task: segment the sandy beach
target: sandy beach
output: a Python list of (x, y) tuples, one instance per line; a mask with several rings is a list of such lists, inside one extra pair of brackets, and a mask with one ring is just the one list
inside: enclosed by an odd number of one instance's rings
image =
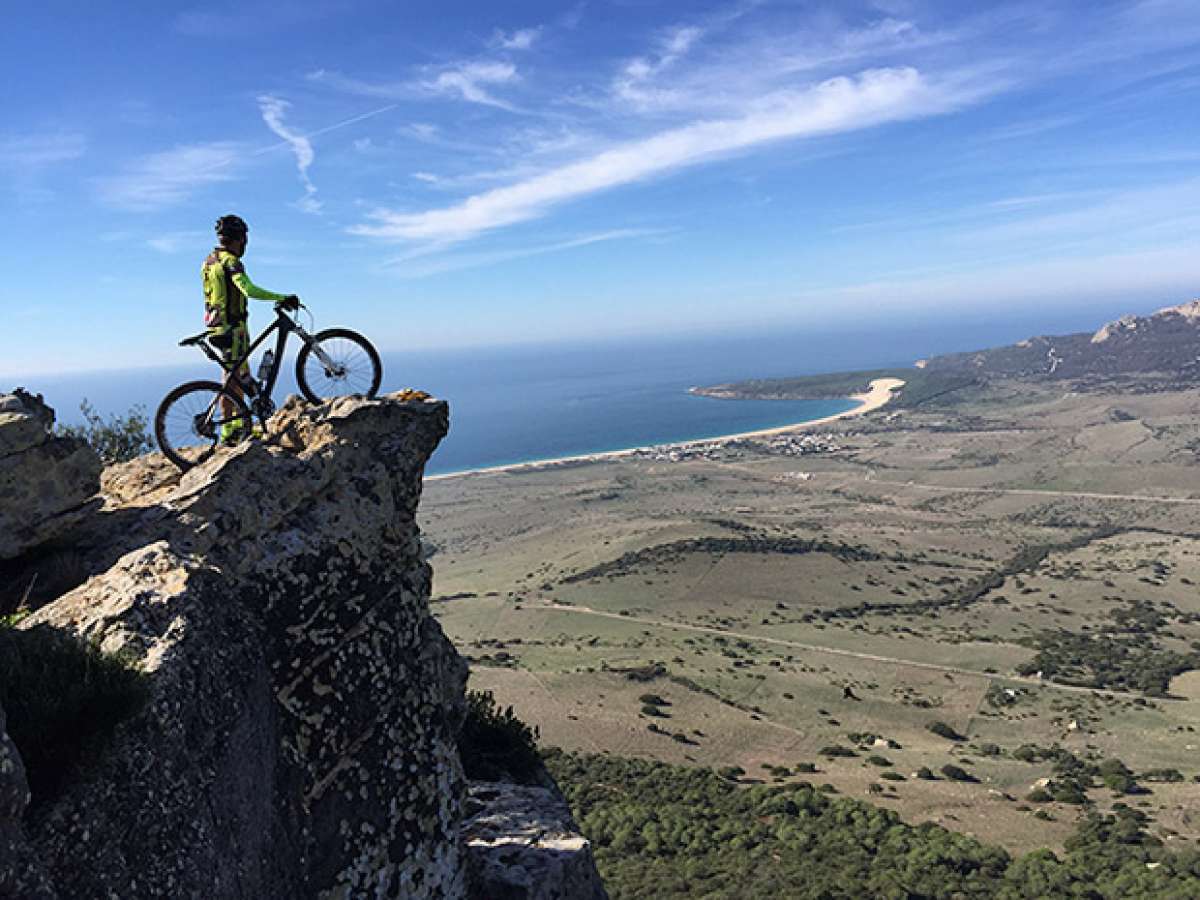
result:
[(536, 470), (566, 464), (586, 463), (631, 456), (653, 449), (681, 449), (716, 444), (732, 440), (779, 435), (798, 432), (838, 420), (862, 415), (880, 408), (888, 403), (894, 391), (906, 383), (901, 379), (885, 378), (872, 381), (867, 391), (847, 398), (860, 404), (843, 412), (804, 422), (772, 428), (686, 441), (630, 448), (473, 469), (443, 474), (426, 476), (425, 481), (435, 481), (452, 478)]

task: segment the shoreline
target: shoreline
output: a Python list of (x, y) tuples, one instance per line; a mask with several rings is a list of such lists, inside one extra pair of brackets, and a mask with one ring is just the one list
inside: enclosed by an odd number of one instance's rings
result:
[(873, 379), (866, 392), (850, 395), (847, 399), (857, 401), (859, 405), (840, 413), (788, 425), (712, 437), (597, 452), (478, 468), (426, 476), (423, 480), (427, 482), (472, 476), (499, 474), (523, 471), (533, 471), (565, 465), (584, 464), (631, 456), (651, 450), (685, 449), (740, 439), (772, 436), (799, 431), (847, 418), (855, 417), (880, 409), (890, 401), (893, 391), (903, 386), (906, 382), (897, 378)]

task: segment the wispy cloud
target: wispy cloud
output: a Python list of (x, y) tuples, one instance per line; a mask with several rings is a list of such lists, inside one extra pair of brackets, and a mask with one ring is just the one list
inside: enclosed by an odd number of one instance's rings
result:
[(512, 105), (492, 95), (485, 86), (503, 84), (513, 81), (517, 76), (516, 67), (508, 62), (485, 62), (464, 63), (441, 71), (429, 79), (422, 81), (422, 85), (434, 93), (457, 95), (466, 101), (512, 110)]
[(56, 132), (43, 134), (29, 134), (0, 138), (0, 166), (9, 171), (30, 171), (58, 163), (70, 161), (82, 157), (86, 150), (86, 140), (82, 134), (70, 132)]
[(452, 271), (492, 265), (521, 258), (549, 254), (611, 241), (658, 236), (668, 233), (661, 229), (615, 229), (557, 242), (513, 249), (467, 253), (444, 254), (431, 259), (425, 259), (420, 256), (406, 255), (390, 261), (386, 266), (405, 278), (421, 278)]
[(637, 104), (662, 104), (673, 96), (674, 92), (654, 88), (649, 84), (653, 79), (678, 61), (702, 35), (702, 30), (695, 26), (680, 26), (670, 30), (661, 37), (657, 54), (652, 57), (639, 56), (627, 62), (615, 80), (613, 90), (619, 97)]
[(166, 255), (173, 255), (187, 249), (195, 249), (204, 247), (209, 239), (209, 233), (201, 231), (175, 231), (156, 235), (146, 240), (147, 246), (159, 253)]
[(287, 107), (286, 102), (270, 97), (259, 98), (261, 114), (270, 128), (284, 139), (278, 143), (252, 149), (243, 144), (230, 141), (183, 145), (168, 150), (142, 156), (126, 164), (118, 174), (96, 178), (93, 183), (100, 201), (123, 210), (143, 212), (165, 208), (184, 201), (201, 187), (236, 180), (250, 160), (287, 147), (293, 150), (306, 192), (298, 204), (312, 212), (320, 208), (306, 170), (312, 161), (311, 138), (352, 125), (395, 108), (394, 104), (354, 116), (305, 134), (295, 132), (283, 123), (282, 116)]
[(298, 173), (306, 193), (295, 203), (302, 211), (314, 214), (320, 213), (323, 204), (316, 198), (317, 190), (309, 175), (309, 170), (315, 158), (311, 143), (306, 136), (289, 128), (284, 121), (284, 115), (291, 105), (286, 101), (270, 95), (263, 95), (258, 98), (261, 114), (267, 127), (289, 144), (295, 156)]
[(511, 62), (482, 60), (461, 62), (446, 66), (429, 67), (416, 78), (393, 81), (373, 82), (351, 77), (336, 71), (317, 70), (307, 74), (307, 79), (347, 93), (394, 100), (409, 100), (433, 97), (452, 97), (479, 104), (514, 111), (516, 107), (493, 94), (493, 86), (508, 84), (519, 79), (517, 68)]
[[(955, 231), (954, 241), (994, 247), (1009, 242), (1033, 242), (1043, 249), (1057, 242), (1068, 241), (1074, 243), (1090, 238), (1108, 239), (1113, 233), (1120, 233), (1126, 240), (1147, 229), (1163, 230), (1177, 234), (1193, 234), (1200, 221), (1200, 179), (1193, 178), (1144, 188), (1112, 191), (1101, 197), (1088, 195), (1086, 202), (1066, 203), (1064, 208), (1044, 212), (1040, 210), (1000, 224)], [(1063, 197), (1069, 200), (1082, 195), (1068, 194)]]
[(196, 190), (204, 186), (229, 181), (237, 177), (236, 170), (242, 147), (236, 143), (225, 141), (197, 144), (181, 145), (168, 150), (143, 156), (129, 163), (120, 174), (95, 179), (95, 184), (99, 198), (104, 203), (124, 210), (144, 212), (164, 208), (186, 200)]
[(531, 48), (540, 35), (542, 29), (537, 27), (514, 30), (510, 33), (499, 29), (495, 31), (492, 38), (493, 45), (508, 50), (527, 50)]
[(621, 145), (514, 184), (477, 194), (449, 207), (416, 213), (377, 210), (370, 216), (371, 222), (353, 227), (351, 233), (394, 241), (459, 241), (499, 227), (539, 217), (558, 204), (587, 195), (645, 179), (772, 141), (856, 130), (891, 121), (915, 118), (949, 111), (968, 98), (925, 79), (913, 68), (867, 70), (854, 78), (838, 77), (801, 91), (779, 91), (759, 99), (746, 114), (736, 118), (704, 120)]

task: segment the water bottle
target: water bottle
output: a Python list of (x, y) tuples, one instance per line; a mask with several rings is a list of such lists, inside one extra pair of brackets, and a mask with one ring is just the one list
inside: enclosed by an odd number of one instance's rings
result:
[(257, 377), (260, 382), (265, 382), (274, 364), (274, 357), (272, 349), (268, 349), (263, 356), (260, 362), (258, 369)]

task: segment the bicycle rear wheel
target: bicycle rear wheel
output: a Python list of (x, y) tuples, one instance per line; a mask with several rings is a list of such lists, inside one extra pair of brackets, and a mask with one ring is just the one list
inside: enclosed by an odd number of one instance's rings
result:
[(251, 415), (244, 401), (217, 382), (193, 381), (181, 385), (170, 392), (159, 406), (155, 416), (155, 434), (159, 447), (167, 458), (183, 471), (205, 461), (215, 452), (223, 436), (233, 430), (249, 433), (252, 426)]
[(296, 380), (304, 396), (312, 403), (319, 403), (339, 396), (360, 395), (373, 399), (379, 389), (382, 375), (382, 366), (378, 353), (366, 338), (352, 330), (336, 328), (322, 331), (300, 349), (296, 362)]

